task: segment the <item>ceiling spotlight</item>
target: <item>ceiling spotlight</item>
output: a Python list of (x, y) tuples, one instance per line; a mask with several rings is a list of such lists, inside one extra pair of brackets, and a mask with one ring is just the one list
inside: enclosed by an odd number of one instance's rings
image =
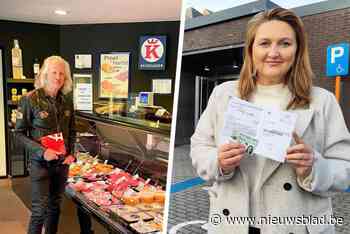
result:
[(61, 10), (55, 10), (54, 13), (58, 15), (67, 15), (67, 11)]
[(210, 71), (210, 68), (207, 66), (205, 66), (204, 69), (206, 71)]

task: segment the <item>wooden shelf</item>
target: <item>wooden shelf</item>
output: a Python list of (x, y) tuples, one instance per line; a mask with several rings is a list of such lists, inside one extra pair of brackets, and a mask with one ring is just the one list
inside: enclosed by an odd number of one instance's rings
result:
[(34, 83), (34, 79), (7, 79), (7, 83), (28, 83), (32, 84)]

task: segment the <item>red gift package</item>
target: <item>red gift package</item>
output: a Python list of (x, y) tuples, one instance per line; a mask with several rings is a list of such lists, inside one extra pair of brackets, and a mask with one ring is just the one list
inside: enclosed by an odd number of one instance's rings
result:
[(60, 131), (60, 133), (57, 133), (45, 136), (41, 138), (40, 139), (41, 144), (43, 147), (51, 149), (56, 151), (60, 153), (58, 154), (64, 155), (66, 154), (66, 150), (63, 137), (63, 135)]

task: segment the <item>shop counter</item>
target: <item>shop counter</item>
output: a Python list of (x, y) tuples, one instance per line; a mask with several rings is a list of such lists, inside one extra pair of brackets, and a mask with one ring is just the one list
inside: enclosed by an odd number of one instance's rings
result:
[(105, 229), (109, 231), (109, 233), (121, 233), (130, 234), (135, 233), (127, 227), (121, 224), (110, 218), (110, 215), (105, 211), (101, 210), (98, 206), (87, 200), (86, 199), (81, 193), (77, 192), (76, 192), (71, 188), (67, 185), (65, 193), (67, 197), (71, 198), (76, 205), (81, 207), (84, 211), (85, 212), (96, 220), (102, 225), (103, 225)]
[[(155, 187), (165, 190), (166, 182), (170, 136), (170, 125), (159, 123), (152, 121), (114, 115), (103, 116), (88, 112), (78, 111), (75, 116), (77, 129), (77, 137), (76, 150), (82, 154), (86, 153), (90, 159), (97, 158), (101, 167), (97, 170), (105, 173), (107, 168), (102, 167), (108, 164), (128, 174), (134, 178), (143, 178), (143, 182), (147, 181)], [(92, 217), (104, 226), (108, 230), (112, 233), (137, 233), (133, 228), (136, 223), (141, 225), (142, 223), (131, 221), (126, 222), (125, 219), (118, 215), (114, 215), (101, 208), (81, 193), (74, 190), (67, 185), (66, 193), (77, 205), (81, 207)], [(86, 164), (77, 164), (78, 172), (72, 166), (70, 176), (84, 177), (84, 175), (78, 173)], [(163, 212), (163, 207), (156, 212), (154, 219), (158, 214)], [(148, 214), (148, 210), (139, 212)], [(77, 157), (79, 162), (81, 157)], [(91, 165), (97, 165), (95, 162)]]
[(76, 150), (82, 152), (88, 152), (92, 155), (98, 155), (101, 160), (106, 160), (117, 167), (127, 171), (132, 174), (138, 174), (144, 178), (148, 178), (165, 187), (166, 183), (170, 138), (170, 124), (157, 123), (153, 121), (143, 120), (120, 116), (105, 116), (97, 115), (91, 112), (86, 112), (78, 111), (75, 116), (78, 134), (77, 141), (77, 146)]

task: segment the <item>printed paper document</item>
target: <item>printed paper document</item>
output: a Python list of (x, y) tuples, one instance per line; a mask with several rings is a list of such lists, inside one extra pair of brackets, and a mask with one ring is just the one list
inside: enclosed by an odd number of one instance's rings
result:
[(297, 119), (297, 114), (285, 111), (280, 111), (272, 109), (263, 108), (235, 97), (232, 97), (229, 102), (227, 110), (225, 114), (223, 128), (220, 142), (224, 143), (230, 140), (235, 140), (247, 146), (246, 152), (251, 155), (256, 155), (266, 157), (280, 162), (284, 162), (286, 151), (290, 144)]

